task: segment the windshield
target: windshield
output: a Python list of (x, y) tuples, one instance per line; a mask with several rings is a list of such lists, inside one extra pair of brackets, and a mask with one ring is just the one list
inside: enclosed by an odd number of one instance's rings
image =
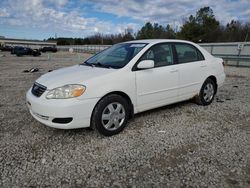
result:
[(81, 65), (86, 65), (103, 67), (110, 68), (121, 68), (128, 64), (128, 62), (144, 48), (147, 44), (145, 43), (122, 43), (114, 45), (113, 46), (97, 54), (90, 58)]

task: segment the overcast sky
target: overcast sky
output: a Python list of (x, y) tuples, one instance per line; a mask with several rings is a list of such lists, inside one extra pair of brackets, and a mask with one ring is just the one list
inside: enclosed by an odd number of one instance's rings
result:
[(44, 39), (50, 37), (54, 37), (56, 32), (58, 37), (85, 37), (98, 32), (106, 34), (123, 32), (125, 28), (131, 28), (136, 32), (146, 21), (156, 22), (164, 25), (169, 24), (173, 26), (180, 26), (187, 17), (191, 14), (195, 14), (198, 9), (205, 6), (211, 6), (217, 19), (224, 24), (233, 19), (245, 22), (250, 22), (250, 0), (90, 0), (15, 0), (0, 0), (0, 36), (16, 38), (37, 39)]

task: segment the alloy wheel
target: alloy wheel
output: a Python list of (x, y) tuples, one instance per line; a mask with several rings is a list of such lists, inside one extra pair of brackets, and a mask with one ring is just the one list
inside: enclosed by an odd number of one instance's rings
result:
[(104, 109), (102, 113), (102, 117), (101, 118), (102, 124), (107, 130), (112, 131), (116, 130), (120, 127), (121, 127), (125, 119), (126, 113), (125, 115), (125, 110), (122, 104), (121, 104), (117, 102), (113, 102), (113, 103), (108, 104)]
[(215, 92), (214, 91), (214, 87), (212, 83), (207, 83), (205, 87), (204, 86), (203, 97), (206, 102), (210, 102), (213, 98)]

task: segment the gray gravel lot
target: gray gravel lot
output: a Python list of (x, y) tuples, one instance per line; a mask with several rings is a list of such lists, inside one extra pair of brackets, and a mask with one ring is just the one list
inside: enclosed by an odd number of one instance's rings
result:
[[(25, 103), (25, 93), (35, 80), (42, 74), (49, 70), (79, 63), (89, 55), (81, 55), (60, 53), (54, 54), (48, 60), (48, 54), (44, 54), (40, 57), (18, 57), (12, 56), (7, 53), (0, 52), (6, 56), (0, 58), (0, 187), (90, 187), (250, 187), (250, 68), (244, 68), (226, 67), (227, 78), (223, 87), (219, 90), (216, 100), (209, 106), (199, 106), (190, 101), (180, 103), (138, 114), (121, 134), (111, 137), (104, 137), (93, 131), (85, 129), (71, 130), (59, 130), (47, 127), (34, 120), (28, 112)], [(22, 70), (37, 67), (41, 70), (37, 73), (23, 73)]]

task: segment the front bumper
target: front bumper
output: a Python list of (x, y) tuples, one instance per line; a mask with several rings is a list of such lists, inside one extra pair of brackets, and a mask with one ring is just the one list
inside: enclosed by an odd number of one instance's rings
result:
[[(41, 123), (54, 128), (65, 129), (70, 129), (81, 128), (90, 126), (90, 121), (93, 110), (95, 106), (99, 99), (99, 98), (80, 100), (76, 98), (66, 99), (47, 99), (45, 98), (47, 91), (41, 97), (37, 97), (32, 94), (31, 89), (27, 92), (26, 97), (27, 105), (32, 116)], [(67, 121), (58, 123), (55, 119), (65, 120), (71, 120)]]

